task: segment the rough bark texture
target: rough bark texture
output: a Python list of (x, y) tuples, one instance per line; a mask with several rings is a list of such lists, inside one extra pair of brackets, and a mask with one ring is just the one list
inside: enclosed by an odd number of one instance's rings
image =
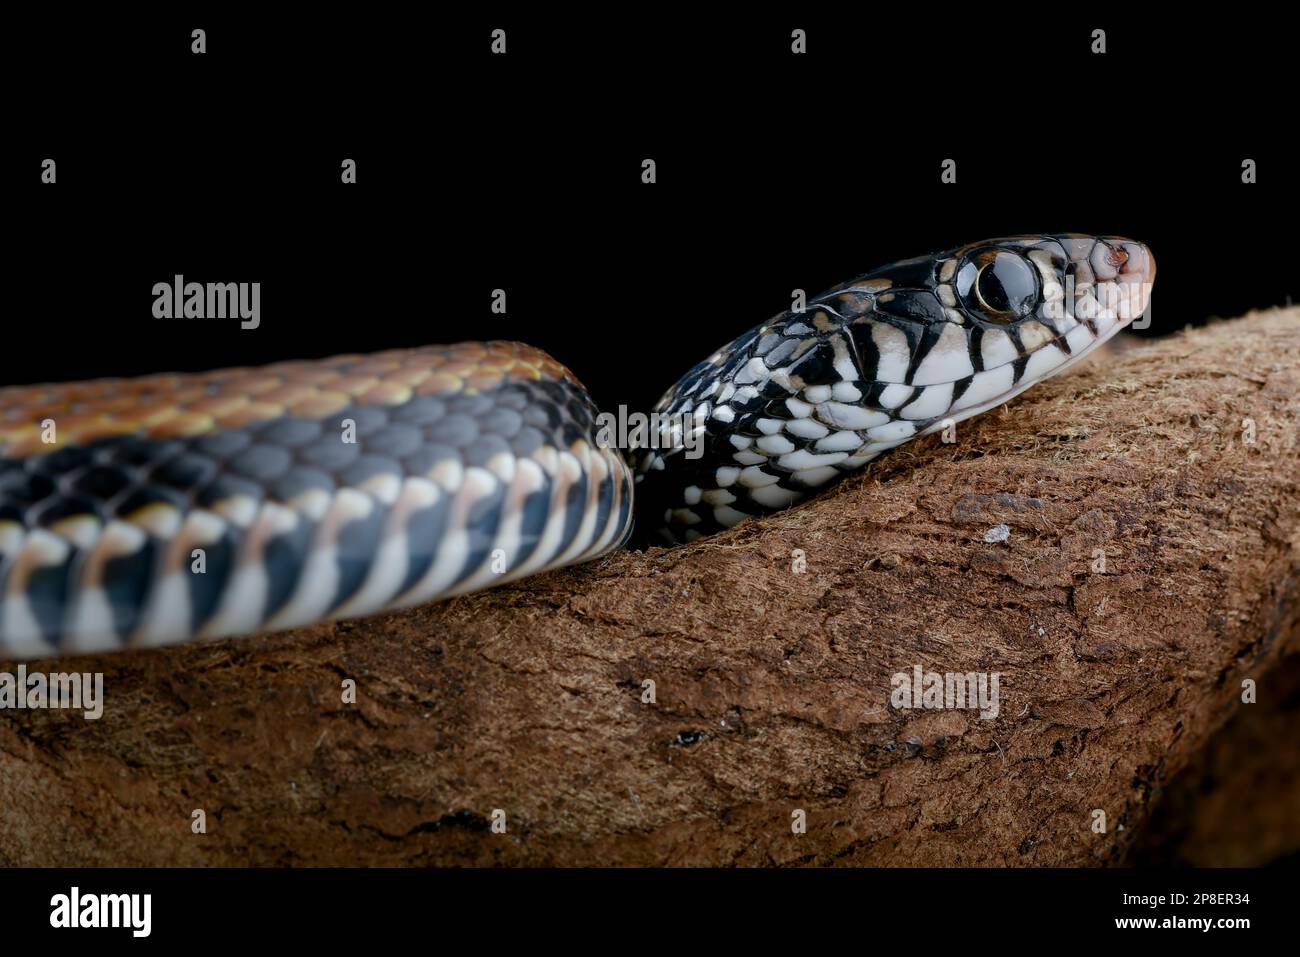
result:
[[(1299, 403), (1300, 309), (1248, 316), (1102, 357), (958, 428), (955, 445), (933, 437), (903, 447), (807, 505), (682, 549), (629, 553), (434, 607), (263, 638), (85, 660), (76, 669), (105, 672), (106, 712), (98, 722), (62, 711), (0, 711), (0, 862), (7, 864), (744, 864), (1066, 865), (1126, 861), (1163, 785), (1202, 753), (1213, 732), (1243, 709), (1242, 680), (1255, 679), (1262, 702), (1290, 687), (1269, 669), (1300, 644)], [(1000, 714), (989, 721), (968, 710), (902, 710), (890, 707), (891, 675), (920, 667), (937, 672), (999, 672)], [(206, 811), (207, 834), (191, 833), (191, 812)], [(356, 680), (357, 704), (340, 700), (344, 679)], [(806, 812), (807, 833), (792, 833), (792, 811)], [(504, 811), (505, 834), (490, 829), (493, 809)], [(1010, 530), (1003, 542), (985, 538), (998, 524)], [(1255, 739), (1265, 761), (1274, 732)], [(655, 703), (643, 703), (645, 680), (655, 682)], [(1243, 419), (1254, 425), (1254, 444), (1243, 443)]]

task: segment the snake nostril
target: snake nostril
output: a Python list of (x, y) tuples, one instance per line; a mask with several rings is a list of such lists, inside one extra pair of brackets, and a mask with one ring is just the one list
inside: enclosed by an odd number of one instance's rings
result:
[(1155, 273), (1155, 265), (1154, 258), (1149, 248), (1143, 244), (1135, 241), (1126, 241), (1122, 247), (1124, 258), (1123, 265), (1116, 265), (1119, 270), (1128, 275), (1139, 277), (1144, 281), (1151, 282)]

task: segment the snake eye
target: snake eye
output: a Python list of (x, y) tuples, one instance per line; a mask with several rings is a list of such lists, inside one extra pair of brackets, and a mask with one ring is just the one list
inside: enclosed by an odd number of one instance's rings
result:
[(1039, 297), (1039, 286), (1037, 270), (1021, 256), (1009, 251), (997, 249), (984, 249), (969, 255), (957, 273), (956, 287), (963, 304), (978, 317), (997, 324), (1009, 324), (1031, 313)]

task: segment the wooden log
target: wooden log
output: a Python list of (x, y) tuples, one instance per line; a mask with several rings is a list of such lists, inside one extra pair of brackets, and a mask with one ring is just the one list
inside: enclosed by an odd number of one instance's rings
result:
[[(1121, 862), (1149, 817), (1153, 795), (1242, 707), (1243, 680), (1267, 687), (1270, 666), (1299, 645), (1300, 309), (1259, 313), (1101, 356), (958, 428), (955, 444), (935, 436), (902, 447), (805, 505), (680, 549), (632, 552), (431, 607), (256, 639), (27, 665), (30, 671), (77, 670), (104, 673), (104, 715), (95, 721), (67, 711), (0, 711), (0, 862), (8, 865), (461, 864), (586, 865), (1073, 865)], [(998, 675), (997, 717), (966, 708), (894, 708), (894, 676), (922, 672)]]

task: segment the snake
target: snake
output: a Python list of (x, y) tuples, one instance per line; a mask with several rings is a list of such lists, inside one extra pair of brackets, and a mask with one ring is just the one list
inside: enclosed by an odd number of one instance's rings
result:
[(588, 391), (566, 367), (536, 347), (514, 342), (467, 342), (225, 370), (0, 388), (0, 658), (17, 660), (143, 648), (264, 633), (425, 604), (603, 556), (630, 543), (635, 523), (646, 542), (681, 545), (799, 502), (890, 449), (997, 406), (1078, 361), (1146, 311), (1155, 274), (1154, 257), (1143, 243), (1112, 236), (1045, 234), (993, 239), (880, 267), (789, 308), (713, 352), (682, 375), (620, 447)]

